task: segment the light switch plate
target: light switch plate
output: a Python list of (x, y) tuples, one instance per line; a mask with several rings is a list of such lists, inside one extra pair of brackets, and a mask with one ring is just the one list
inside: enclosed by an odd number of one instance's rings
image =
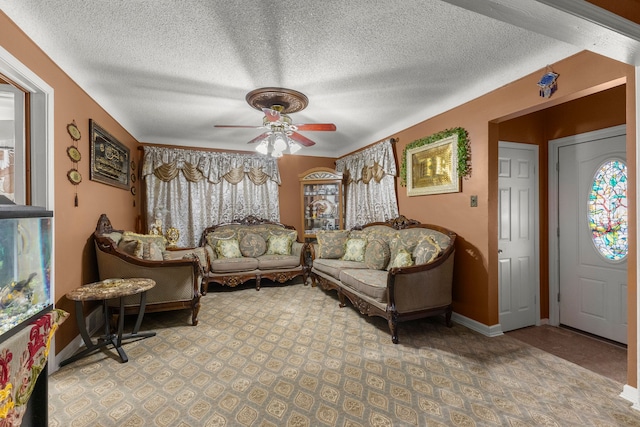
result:
[(478, 205), (478, 200), (477, 195), (471, 195), (470, 198), (470, 206), (473, 207), (477, 207)]

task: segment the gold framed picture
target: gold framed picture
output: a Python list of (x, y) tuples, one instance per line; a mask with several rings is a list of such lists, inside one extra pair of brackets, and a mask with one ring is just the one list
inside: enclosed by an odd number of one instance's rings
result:
[(406, 155), (407, 173), (407, 196), (413, 196), (458, 192), (460, 191), (460, 182), (457, 169), (458, 161), (457, 153), (458, 135), (454, 134), (435, 142), (408, 150)]
[(90, 128), (90, 180), (96, 181), (124, 189), (129, 191), (130, 185), (130, 149), (123, 144), (105, 130), (90, 118), (89, 124)]

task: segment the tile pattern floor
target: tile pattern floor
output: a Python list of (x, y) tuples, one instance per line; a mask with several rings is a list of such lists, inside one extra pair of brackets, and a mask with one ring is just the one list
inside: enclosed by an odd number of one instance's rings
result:
[(627, 346), (598, 339), (567, 328), (547, 325), (529, 327), (507, 332), (506, 335), (512, 337), (583, 367), (624, 384), (627, 384)]

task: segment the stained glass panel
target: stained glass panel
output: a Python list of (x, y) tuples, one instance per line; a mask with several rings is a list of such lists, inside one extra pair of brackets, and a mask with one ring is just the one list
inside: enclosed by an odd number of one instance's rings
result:
[(628, 253), (627, 189), (627, 168), (624, 162), (617, 160), (611, 160), (606, 162), (596, 171), (589, 196), (588, 205), (588, 219), (593, 241), (598, 251), (604, 258), (614, 261), (623, 259)]

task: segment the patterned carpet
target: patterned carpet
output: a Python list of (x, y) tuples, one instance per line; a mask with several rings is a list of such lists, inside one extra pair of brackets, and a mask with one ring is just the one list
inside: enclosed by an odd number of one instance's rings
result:
[(392, 345), (386, 322), (379, 318), (365, 318), (350, 306), (340, 309), (335, 293), (299, 284), (279, 286), (265, 284), (259, 292), (250, 286), (223, 292), (213, 288), (202, 300), (199, 326), (190, 327), (188, 311), (148, 314), (141, 330), (157, 330), (158, 336), (125, 344), (130, 361), (122, 365), (108, 350), (67, 365), (49, 377), (50, 426), (265, 426), (340, 426), (640, 426), (640, 413), (630, 408), (630, 403), (618, 396), (623, 385), (507, 336), (488, 338), (459, 325), (447, 329), (441, 319), (423, 320), (400, 324), (400, 344)]

